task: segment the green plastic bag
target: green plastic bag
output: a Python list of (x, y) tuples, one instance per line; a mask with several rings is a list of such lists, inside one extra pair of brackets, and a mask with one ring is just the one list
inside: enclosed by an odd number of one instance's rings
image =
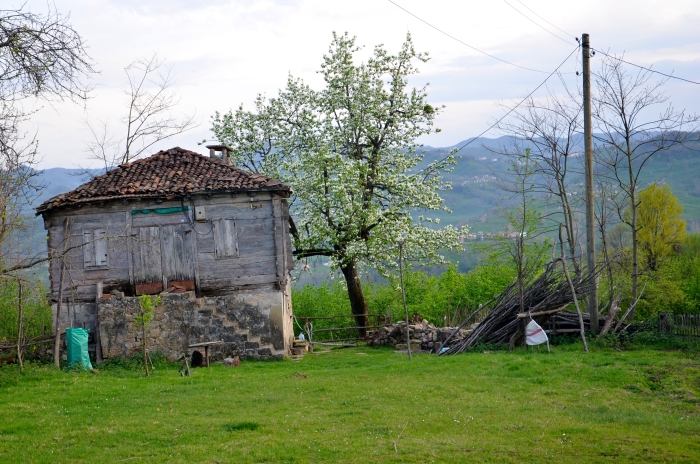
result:
[(68, 328), (66, 332), (67, 358), (67, 368), (71, 368), (76, 366), (80, 366), (85, 370), (91, 370), (93, 369), (88, 352), (88, 339), (89, 331), (81, 328)]

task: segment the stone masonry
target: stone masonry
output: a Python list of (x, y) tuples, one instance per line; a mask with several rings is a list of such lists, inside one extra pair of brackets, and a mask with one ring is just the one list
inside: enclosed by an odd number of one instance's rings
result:
[[(438, 351), (447, 339), (453, 332), (456, 328), (448, 327), (439, 328), (431, 324), (426, 320), (409, 325), (409, 335), (412, 350), (432, 351)], [(395, 324), (385, 326), (375, 331), (369, 343), (372, 346), (394, 346), (398, 349), (407, 349), (406, 334), (406, 323), (402, 321)], [(450, 341), (450, 344), (460, 341), (466, 337), (478, 324), (474, 324), (468, 329), (460, 329)]]
[[(196, 298), (193, 292), (163, 294), (161, 304), (154, 309), (154, 316), (147, 333), (149, 351), (163, 353), (169, 360), (175, 360), (183, 354), (193, 352), (187, 346), (196, 343), (223, 340), (225, 344), (210, 347), (211, 360), (220, 360), (226, 357), (237, 355), (244, 359), (281, 359), (288, 351), (291, 340), (284, 340), (282, 324), (287, 323), (283, 308), (282, 293), (277, 291), (262, 294), (259, 290), (255, 292), (239, 292), (233, 295)], [(134, 327), (134, 317), (139, 311), (138, 297), (124, 297), (123, 293), (115, 292), (108, 297), (99, 299), (98, 306), (100, 336), (104, 357), (128, 356), (140, 351), (142, 337), (141, 330)]]

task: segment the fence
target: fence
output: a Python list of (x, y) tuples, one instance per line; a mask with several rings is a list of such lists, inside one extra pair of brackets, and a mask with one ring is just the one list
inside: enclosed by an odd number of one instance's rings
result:
[[(362, 337), (358, 334), (360, 329), (365, 329), (369, 336), (369, 331), (383, 327), (385, 324), (390, 323), (390, 316), (375, 314), (369, 314), (367, 319), (370, 325), (364, 326), (357, 326), (354, 322), (354, 316), (350, 315), (342, 315), (322, 317), (297, 317), (298, 323), (303, 324), (303, 330), (306, 334), (311, 344), (335, 346), (343, 346), (350, 343), (356, 345), (358, 341), (366, 340), (369, 337)], [(342, 320), (351, 320), (354, 325), (343, 325)]]
[(700, 338), (700, 315), (694, 314), (677, 314), (659, 313), (658, 326), (659, 324), (659, 332), (678, 336), (686, 338)]

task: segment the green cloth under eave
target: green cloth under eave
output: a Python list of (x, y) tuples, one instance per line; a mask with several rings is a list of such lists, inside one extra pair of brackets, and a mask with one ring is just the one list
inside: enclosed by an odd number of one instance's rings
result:
[(153, 212), (157, 214), (170, 214), (184, 212), (189, 211), (189, 206), (182, 207), (158, 208), (136, 210), (132, 210), (131, 213), (132, 215), (141, 214), (147, 214)]

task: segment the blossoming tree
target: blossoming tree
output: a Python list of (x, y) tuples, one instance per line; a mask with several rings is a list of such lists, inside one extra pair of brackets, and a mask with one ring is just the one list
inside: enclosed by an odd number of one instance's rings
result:
[(325, 82), (324, 88), (317, 90), (290, 76), (286, 87), (274, 98), (258, 97), (253, 111), (237, 110), (214, 115), (212, 131), (219, 141), (232, 147), (234, 162), (241, 167), (286, 181), (293, 186), (291, 231), (297, 260), (326, 255), (334, 268), (341, 271), (346, 281), (351, 308), (358, 326), (366, 328), (368, 310), (360, 278), (360, 269), (370, 267), (386, 275), (396, 268), (398, 255), (397, 242), (402, 241), (405, 255), (414, 262), (429, 264), (445, 262), (440, 250), (460, 248), (457, 237), (466, 231), (449, 226), (438, 228), (438, 220), (425, 216), (430, 211), (447, 210), (439, 193), (451, 187), (440, 175), (453, 167), (456, 161), (452, 155), (430, 162), (418, 150), (417, 137), (435, 132), (434, 119), (440, 110), (427, 103), (426, 88), (408, 88), (408, 77), (418, 72), (413, 63), (427, 61), (427, 54), (416, 52), (409, 35), (396, 55), (389, 54), (380, 44), (365, 63), (355, 64), (355, 56), (359, 49), (354, 38), (336, 33), (319, 71)]

